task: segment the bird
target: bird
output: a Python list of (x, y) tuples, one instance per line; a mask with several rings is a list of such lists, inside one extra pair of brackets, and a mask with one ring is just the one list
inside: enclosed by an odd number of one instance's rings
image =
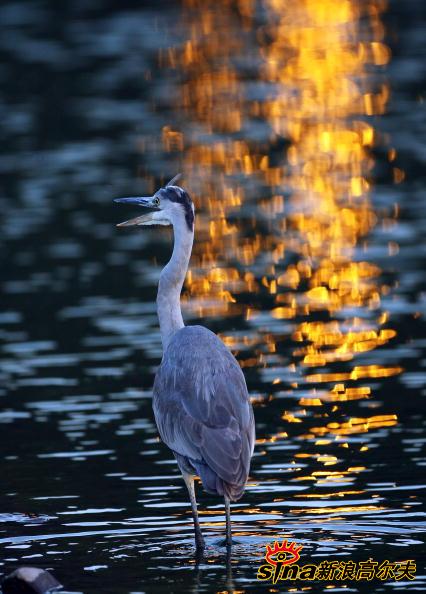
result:
[(161, 440), (172, 450), (187, 488), (192, 511), (196, 549), (201, 552), (205, 546), (198, 515), (194, 483), (196, 475), (200, 478), (205, 491), (223, 497), (226, 517), (226, 547), (232, 546), (230, 502), (238, 501), (243, 495), (248, 477), (255, 443), (255, 420), (244, 375), (235, 357), (215, 333), (201, 325), (185, 325), (181, 311), (180, 296), (188, 268), (194, 240), (195, 209), (189, 193), (175, 183), (182, 174), (178, 174), (150, 197), (115, 198), (116, 202), (133, 204), (150, 208), (150, 212), (118, 224), (119, 227), (160, 225), (173, 227), (174, 243), (172, 256), (160, 274), (156, 303), (163, 350), (163, 356), (155, 377), (153, 388), (153, 412)]

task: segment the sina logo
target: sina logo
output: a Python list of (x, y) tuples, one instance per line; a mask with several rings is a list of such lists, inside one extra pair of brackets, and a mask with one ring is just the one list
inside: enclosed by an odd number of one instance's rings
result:
[(278, 564), (287, 565), (294, 563), (300, 559), (300, 552), (303, 547), (302, 545), (298, 546), (293, 542), (289, 542), (284, 539), (281, 545), (276, 541), (274, 542), (274, 546), (267, 545), (266, 550), (265, 559), (269, 565), (277, 566)]
[[(274, 585), (279, 580), (294, 580), (300, 577), (299, 573), (301, 569), (297, 563), (300, 558), (300, 552), (303, 546), (287, 540), (283, 540), (282, 543), (276, 541), (271, 545), (266, 545), (265, 559), (266, 563), (260, 566), (257, 573), (258, 580), (263, 581), (270, 580)], [(304, 569), (309, 567), (309, 577), (307, 574), (305, 579), (313, 579), (312, 570), (315, 574), (315, 567), (311, 566), (304, 566)]]

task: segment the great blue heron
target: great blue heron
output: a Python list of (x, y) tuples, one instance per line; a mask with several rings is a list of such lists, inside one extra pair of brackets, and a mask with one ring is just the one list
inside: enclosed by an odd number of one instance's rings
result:
[(154, 209), (149, 213), (121, 223), (117, 226), (173, 225), (174, 245), (172, 257), (161, 273), (157, 297), (157, 306), (163, 349), (163, 357), (155, 378), (153, 393), (153, 410), (160, 436), (173, 452), (189, 492), (194, 524), (196, 546), (199, 551), (205, 546), (199, 523), (193, 476), (199, 476), (207, 492), (223, 496), (226, 510), (226, 546), (231, 544), (230, 502), (240, 499), (244, 491), (248, 475), (255, 437), (254, 417), (243, 373), (235, 358), (221, 340), (211, 331), (200, 325), (184, 326), (180, 304), (180, 295), (188, 267), (194, 236), (194, 206), (187, 192), (173, 183), (180, 177), (176, 175), (169, 183), (150, 197), (118, 198), (117, 202), (131, 203)]

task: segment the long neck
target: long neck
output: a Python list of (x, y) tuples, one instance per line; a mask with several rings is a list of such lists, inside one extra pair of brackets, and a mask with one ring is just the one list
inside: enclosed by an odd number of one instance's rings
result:
[(184, 326), (180, 304), (180, 297), (181, 291), (185, 278), (191, 254), (194, 234), (188, 228), (185, 221), (178, 220), (173, 226), (174, 232), (174, 246), (172, 256), (170, 260), (163, 270), (160, 277), (157, 298), (157, 309), (163, 346), (163, 351), (165, 351), (171, 339), (175, 332)]

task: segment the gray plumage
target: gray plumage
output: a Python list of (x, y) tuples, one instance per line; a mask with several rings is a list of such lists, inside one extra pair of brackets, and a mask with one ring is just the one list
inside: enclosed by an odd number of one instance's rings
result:
[(219, 338), (209, 330), (201, 326), (188, 326), (179, 330), (171, 339), (155, 378), (153, 397), (153, 407), (156, 421), (162, 440), (172, 449), (182, 470), (200, 476), (204, 487), (210, 493), (228, 496), (231, 501), (236, 501), (242, 496), (248, 475), (254, 444), (254, 421), (244, 376), (236, 360)]
[(255, 437), (254, 417), (243, 373), (235, 358), (220, 339), (209, 330), (201, 326), (184, 326), (180, 305), (180, 295), (191, 255), (194, 232), (194, 206), (188, 194), (181, 188), (174, 185), (175, 178), (151, 197), (124, 198), (117, 201), (150, 207), (154, 212), (126, 221), (118, 226), (174, 225), (174, 245), (172, 257), (161, 273), (157, 297), (157, 309), (163, 346), (163, 358), (155, 378), (153, 394), (153, 409), (160, 436), (174, 453), (189, 492), (193, 516), (197, 549), (203, 549), (204, 543), (199, 523), (194, 486), (194, 476), (199, 475), (206, 491), (224, 497), (226, 513), (226, 544), (231, 545), (230, 501), (237, 501), (243, 494), (249, 472)]

